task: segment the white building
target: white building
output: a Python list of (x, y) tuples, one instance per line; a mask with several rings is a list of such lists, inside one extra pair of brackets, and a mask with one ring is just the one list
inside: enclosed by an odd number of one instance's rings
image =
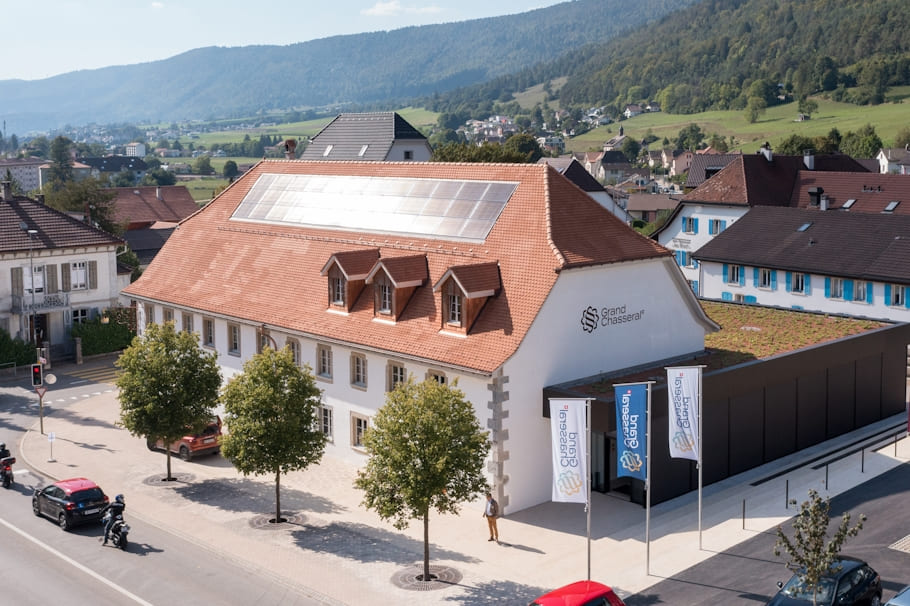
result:
[(22, 159), (0, 159), (0, 179), (7, 180), (7, 171), (22, 192), (31, 192), (39, 189), (39, 169), (42, 165), (46, 164), (46, 160), (42, 158), (26, 158)]
[(501, 504), (513, 512), (551, 499), (550, 423), (543, 413), (543, 387), (703, 350), (705, 331), (717, 330), (686, 285), (667, 250), (633, 231), (548, 165), (346, 162), (263, 160), (200, 211), (182, 222), (139, 280), (123, 293), (140, 304), (140, 324), (173, 320), (179, 328), (199, 332), (201, 345), (215, 352), (226, 377), (240, 371), (245, 360), (267, 345), (292, 348), (300, 364), (309, 364), (325, 394), (321, 420), (330, 444), (325, 455), (363, 462), (362, 435), (390, 389), (406, 376), (459, 383), (492, 441), (487, 478)]
[(146, 155), (146, 147), (144, 143), (138, 142), (131, 142), (125, 146), (125, 155), (128, 157), (135, 157), (144, 158)]

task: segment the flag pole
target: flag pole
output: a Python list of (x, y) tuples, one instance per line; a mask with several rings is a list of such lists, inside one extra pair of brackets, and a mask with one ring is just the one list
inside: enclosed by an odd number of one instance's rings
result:
[(646, 575), (650, 575), (650, 520), (651, 488), (650, 484), (651, 474), (651, 405), (651, 386), (654, 382), (648, 380), (647, 387), (646, 438), (646, 478), (645, 482), (646, 500), (646, 523), (645, 527), (646, 549)]
[(703, 474), (702, 431), (703, 402), (702, 391), (702, 377), (704, 365), (699, 366), (698, 381), (698, 463), (698, 521), (699, 543), (699, 550), (702, 550), (702, 515), (703, 507), (702, 502)]
[(591, 581), (591, 483), (590, 479), (591, 473), (591, 449), (592, 445), (591, 430), (591, 401), (589, 398), (586, 402), (586, 434), (587, 442), (586, 465), (586, 473), (588, 474), (587, 483), (586, 505), (587, 521), (587, 580)]

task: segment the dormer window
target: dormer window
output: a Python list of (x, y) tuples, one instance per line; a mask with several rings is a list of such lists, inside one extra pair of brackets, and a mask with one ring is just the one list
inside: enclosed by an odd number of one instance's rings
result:
[(340, 271), (334, 270), (334, 275), (330, 274), (329, 280), (330, 292), (330, 303), (335, 306), (339, 306), (343, 307), (345, 304), (345, 280)]
[(378, 312), (382, 314), (390, 314), (392, 310), (392, 285), (385, 281), (383, 281), (377, 284), (378, 292)]
[(397, 321), (403, 312), (415, 290), (426, 282), (428, 275), (426, 255), (420, 255), (381, 258), (377, 261), (367, 276), (365, 282), (372, 285), (374, 290), (374, 315), (377, 319)]
[(495, 296), (501, 287), (501, 280), (497, 261), (481, 264), (450, 267), (434, 286), (433, 290), (441, 295), (439, 301), (442, 320), (442, 329), (462, 333), (468, 332), (480, 314), (481, 310), (490, 298)]
[(447, 288), (447, 292), (445, 296), (446, 302), (446, 324), (460, 327), (462, 324), (462, 316), (463, 298), (461, 293), (454, 282), (450, 282)]
[(334, 253), (326, 263), (321, 270), (321, 275), (327, 278), (328, 304), (330, 310), (350, 312), (364, 286), (364, 282), (368, 272), (375, 263), (379, 255), (378, 249), (364, 249)]

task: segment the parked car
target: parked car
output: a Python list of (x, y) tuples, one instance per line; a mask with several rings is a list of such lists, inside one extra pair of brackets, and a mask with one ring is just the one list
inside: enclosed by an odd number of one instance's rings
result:
[(815, 592), (817, 601), (813, 602), (813, 593), (796, 573), (786, 584), (778, 583), (780, 590), (766, 606), (805, 606), (812, 603), (818, 606), (840, 605), (847, 606), (881, 606), (882, 589), (880, 575), (865, 562), (856, 558), (841, 556), (834, 563), (831, 574), (823, 578)]
[(618, 597), (610, 587), (598, 582), (588, 580), (580, 581), (561, 587), (542, 596), (531, 602), (530, 606), (625, 606), (624, 602)]
[(902, 589), (886, 603), (886, 606), (910, 606), (910, 584)]
[[(185, 436), (170, 445), (170, 451), (186, 461), (199, 456), (217, 453), (220, 449), (220, 444), (222, 433), (222, 423), (220, 417), (215, 416), (200, 433)], [(162, 440), (153, 441), (148, 439), (147, 444), (149, 450), (164, 450), (164, 444)]]
[(86, 478), (81, 477), (58, 481), (34, 492), (32, 500), (33, 513), (37, 516), (44, 516), (56, 521), (63, 530), (68, 530), (76, 525), (99, 520), (102, 516), (109, 502), (108, 498), (97, 484)]

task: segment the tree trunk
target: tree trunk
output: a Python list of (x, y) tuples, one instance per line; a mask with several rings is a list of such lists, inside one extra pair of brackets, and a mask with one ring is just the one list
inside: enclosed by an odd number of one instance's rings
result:
[(429, 560), (430, 555), (429, 546), (429, 534), (428, 530), (429, 526), (429, 508), (427, 508), (424, 513), (423, 519), (424, 533), (424, 565), (423, 580), (428, 583), (431, 579), (430, 575)]
[(165, 442), (166, 460), (166, 464), (167, 472), (166, 481), (173, 481), (171, 470), (171, 454), (170, 449), (167, 442)]
[(275, 522), (276, 524), (281, 522), (281, 518), (280, 495), (280, 477), (281, 473), (280, 470), (276, 472), (276, 483), (275, 487), (276, 505), (276, 511)]

